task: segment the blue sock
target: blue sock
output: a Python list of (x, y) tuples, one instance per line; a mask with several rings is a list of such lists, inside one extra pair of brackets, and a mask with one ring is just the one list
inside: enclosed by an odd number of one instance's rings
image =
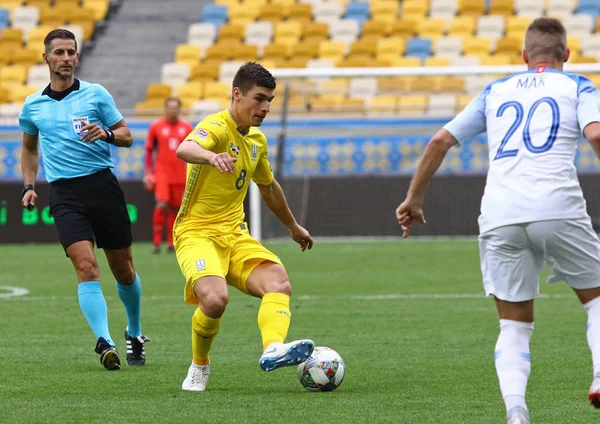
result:
[(90, 327), (97, 338), (103, 337), (108, 343), (114, 346), (114, 343), (109, 333), (106, 302), (101, 289), (99, 281), (89, 281), (78, 284), (78, 296), (81, 309)]
[(128, 325), (127, 329), (128, 333), (131, 337), (137, 337), (142, 335), (141, 330), (140, 314), (141, 310), (141, 285), (139, 276), (136, 272), (136, 279), (133, 285), (128, 286), (116, 283), (118, 295), (125, 307), (128, 320)]

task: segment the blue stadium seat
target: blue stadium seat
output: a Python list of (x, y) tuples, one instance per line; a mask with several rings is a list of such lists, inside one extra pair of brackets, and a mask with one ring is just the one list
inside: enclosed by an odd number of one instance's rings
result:
[(416, 37), (408, 40), (405, 55), (408, 56), (416, 56), (422, 58), (427, 57), (432, 55), (431, 48), (432, 50), (432, 44), (431, 40), (427, 38), (422, 38)]
[(580, 0), (577, 8), (576, 13), (588, 14), (597, 17), (600, 13), (600, 3), (596, 0)]
[(1, 8), (0, 9), (0, 28), (4, 28), (9, 26), (9, 9)]
[(228, 12), (227, 7), (222, 5), (211, 4), (209, 3), (204, 6), (202, 13), (202, 22), (211, 23), (215, 24), (220, 25), (227, 22), (228, 18), (227, 14)]
[(351, 2), (347, 4), (346, 11), (345, 16), (344, 14), (344, 19), (350, 19), (359, 21), (360, 24), (369, 19), (370, 15), (369, 7), (369, 3), (363, 2)]

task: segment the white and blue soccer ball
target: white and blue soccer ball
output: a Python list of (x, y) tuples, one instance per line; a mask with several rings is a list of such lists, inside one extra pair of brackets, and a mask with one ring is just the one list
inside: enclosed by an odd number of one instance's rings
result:
[(345, 363), (339, 354), (334, 350), (328, 347), (315, 347), (313, 352), (309, 358), (298, 366), (298, 376), (301, 384), (309, 391), (332, 391), (339, 387), (344, 378), (345, 370)]

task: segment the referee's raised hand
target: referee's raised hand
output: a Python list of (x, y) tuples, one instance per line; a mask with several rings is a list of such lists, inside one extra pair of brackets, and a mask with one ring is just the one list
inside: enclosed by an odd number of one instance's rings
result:
[(86, 143), (93, 143), (99, 140), (105, 141), (107, 138), (107, 133), (103, 128), (96, 124), (88, 124), (81, 128), (81, 140)]

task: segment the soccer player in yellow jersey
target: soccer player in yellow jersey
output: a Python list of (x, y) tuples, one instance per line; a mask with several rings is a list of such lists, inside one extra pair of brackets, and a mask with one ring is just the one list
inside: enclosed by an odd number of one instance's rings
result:
[(274, 77), (259, 64), (250, 62), (240, 67), (233, 80), (231, 108), (207, 117), (199, 123), (178, 148), (177, 156), (187, 162), (187, 179), (184, 197), (174, 228), (174, 241), (178, 261), (186, 280), (185, 302), (198, 306), (192, 318), (192, 346), (193, 360), (182, 386), (182, 390), (205, 391), (210, 371), (209, 349), (219, 330), (219, 322), (228, 303), (228, 284), (247, 294), (263, 299), (258, 314), (258, 326), (262, 335), (263, 353), (258, 364), (266, 372), (280, 367), (298, 364), (310, 356), (314, 348), (313, 340), (299, 340), (289, 343), (284, 343), (289, 328), (291, 315), (289, 306), (291, 289), (288, 275), (279, 258), (250, 236), (244, 217), (243, 202), (251, 180), (257, 184), (263, 199), (274, 214), (289, 229), (292, 239), (299, 244), (302, 250), (311, 249), (313, 241), (308, 231), (298, 224), (289, 208), (281, 187), (274, 178), (268, 159), (266, 137), (257, 129), (268, 114), (276, 85)]

